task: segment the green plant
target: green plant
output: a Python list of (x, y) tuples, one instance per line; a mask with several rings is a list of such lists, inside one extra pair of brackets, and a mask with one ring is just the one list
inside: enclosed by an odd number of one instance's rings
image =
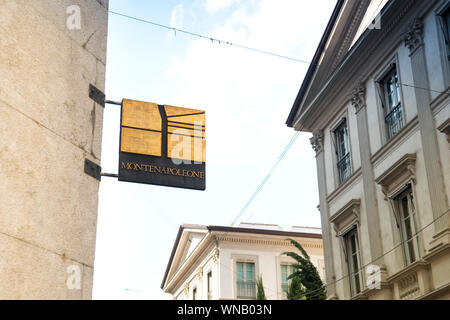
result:
[(290, 282), (287, 290), (286, 291), (286, 298), (289, 300), (306, 300), (306, 296), (304, 295), (304, 291), (301, 284), (300, 280), (298, 276), (295, 276), (290, 279)]
[(257, 280), (256, 285), (257, 283), (257, 295), (256, 299), (259, 300), (267, 300), (265, 293), (263, 284), (262, 275), (260, 275)]
[(284, 254), (291, 257), (297, 261), (293, 266), (295, 271), (287, 278), (294, 284), (297, 291), (291, 293), (294, 297), (298, 297), (298, 287), (300, 287), (302, 292), (307, 300), (326, 300), (326, 291), (322, 281), (316, 268), (312, 263), (308, 254), (298, 242), (292, 239), (286, 239), (289, 241), (299, 250), (301, 254), (293, 252), (285, 252)]

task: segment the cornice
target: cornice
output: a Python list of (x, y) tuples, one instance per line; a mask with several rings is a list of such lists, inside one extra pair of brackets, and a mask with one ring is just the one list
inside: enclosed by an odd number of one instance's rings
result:
[(331, 193), (327, 197), (327, 202), (330, 203), (349, 188), (355, 182), (361, 177), (361, 167), (354, 172), (352, 174), (349, 178)]
[(367, 6), (368, 2), (366, 1), (359, 1), (359, 4), (354, 15), (349, 27), (348, 27), (341, 45), (337, 54), (334, 61), (333, 60), (332, 69), (333, 69), (337, 66), (343, 55), (348, 49), (349, 45), (349, 41), (353, 39), (353, 37), (355, 34), (355, 27), (360, 25), (357, 22), (361, 23), (362, 14), (364, 6), (367, 10)]
[(407, 180), (412, 180), (414, 184), (416, 181), (415, 166), (416, 158), (416, 154), (406, 154), (403, 156), (390, 167), (382, 173), (379, 177), (375, 179), (375, 182), (381, 186), (383, 194), (385, 195), (385, 199), (389, 198), (391, 193), (397, 189), (399, 185), (403, 184)]
[(390, 276), (386, 279), (389, 284), (391, 284), (397, 280), (409, 274), (409, 273), (417, 271), (423, 269), (427, 269), (427, 271), (430, 267), (430, 262), (428, 262), (423, 260), (419, 260), (415, 262), (401, 269), (401, 270)]
[[(220, 242), (219, 247), (223, 242), (232, 243), (247, 244), (251, 245), (268, 246), (280, 246), (284, 247), (289, 246), (294, 246), (290, 242), (284, 239), (269, 239), (255, 238), (237, 237), (230, 235), (218, 235), (216, 239)], [(322, 243), (318, 241), (308, 241), (300, 240), (299, 243), (305, 248), (322, 248)]]
[[(402, 42), (406, 31), (407, 25), (402, 29), (398, 28), (402, 19), (406, 19), (410, 15), (415, 15), (419, 11), (427, 11), (433, 5), (432, 1), (423, 3), (415, 0), (410, 0), (406, 2), (392, 1), (386, 5), (389, 7), (383, 11), (381, 18), (383, 27), (380, 29), (369, 29), (364, 32), (359, 39), (333, 71), (328, 79), (308, 105), (302, 108), (303, 111), (295, 118), (294, 126), (297, 130), (301, 127), (308, 131), (312, 131), (318, 128), (323, 128), (323, 124), (329, 120), (324, 118), (324, 108), (329, 108), (329, 106), (335, 106), (335, 101), (341, 101), (340, 96), (345, 95), (350, 97), (352, 89), (351, 85), (359, 79), (365, 83), (371, 76), (375, 72), (376, 68), (385, 57), (391, 55), (396, 46)], [(415, 9), (411, 10), (415, 4)], [(377, 47), (377, 51), (372, 49)]]
[(336, 234), (336, 235), (340, 236), (346, 232), (350, 226), (355, 224), (359, 224), (360, 218), (360, 207), (361, 203), (360, 199), (352, 199), (339, 210), (334, 214), (330, 217), (329, 221), (333, 224)]
[(405, 125), (397, 135), (392, 138), (387, 142), (376, 152), (372, 156), (370, 160), (374, 167), (377, 167), (380, 162), (383, 161), (386, 156), (392, 154), (396, 150), (398, 150), (399, 145), (403, 143), (412, 134), (418, 129), (418, 117), (416, 116)]

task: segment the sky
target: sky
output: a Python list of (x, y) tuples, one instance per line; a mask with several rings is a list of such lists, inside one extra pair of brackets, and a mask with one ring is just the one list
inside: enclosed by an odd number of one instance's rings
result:
[[(281, 58), (191, 36), (109, 13), (106, 93), (107, 100), (120, 101), (125, 98), (196, 109), (206, 110), (206, 191), (199, 191), (121, 182), (116, 179), (103, 177), (100, 184), (93, 299), (172, 299), (160, 287), (179, 226), (184, 223), (229, 226), (238, 214), (277, 160), (295, 132), (284, 125), (308, 67), (305, 63)], [(229, 42), (307, 61), (311, 61), (335, 4), (336, 0), (193, 0), (189, 1), (161, 0), (110, 0), (110, 11), (178, 28)], [(320, 227), (320, 221), (315, 156), (309, 141), (311, 133), (302, 133), (239, 220), (245, 222), (278, 224), (287, 229), (294, 225)], [(103, 173), (118, 173), (120, 106), (107, 105), (104, 112), (103, 142), (101, 163)]]

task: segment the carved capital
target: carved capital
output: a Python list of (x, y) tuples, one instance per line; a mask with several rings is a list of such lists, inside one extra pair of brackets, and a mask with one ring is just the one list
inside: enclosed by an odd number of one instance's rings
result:
[(189, 286), (187, 283), (184, 287), (183, 291), (185, 295), (188, 295), (189, 293)]
[(410, 55), (412, 55), (423, 43), (423, 23), (421, 19), (417, 18), (416, 18), (410, 26), (408, 30), (404, 36), (404, 41), (405, 45), (410, 51)]
[(316, 153), (317, 154), (321, 152), (323, 148), (323, 131), (319, 130), (317, 130), (313, 132), (313, 137), (311, 138), (310, 139), (311, 144), (313, 149)]
[(366, 106), (366, 95), (364, 83), (360, 82), (359, 82), (357, 86), (353, 89), (351, 98), (351, 102), (353, 106), (355, 109), (355, 113), (358, 113), (362, 108)]
[(197, 277), (200, 281), (202, 279), (203, 275), (203, 269), (204, 268), (200, 267), (197, 273)]
[(219, 249), (217, 248), (215, 248), (213, 254), (212, 259), (213, 257), (213, 262), (216, 263), (219, 261)]

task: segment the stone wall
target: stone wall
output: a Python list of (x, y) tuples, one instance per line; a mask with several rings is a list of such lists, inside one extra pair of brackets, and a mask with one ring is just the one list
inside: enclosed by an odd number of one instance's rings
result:
[[(91, 299), (96, 233), (99, 181), (83, 173), (85, 157), (100, 165), (103, 109), (87, 96), (90, 82), (104, 92), (105, 76), (108, 5), (108, 0), (41, 0), (37, 1), (17, 0), (0, 0), (0, 254), (0, 299)], [(73, 19), (77, 19), (77, 12), (73, 8), (80, 8), (80, 29), (73, 24)]]

